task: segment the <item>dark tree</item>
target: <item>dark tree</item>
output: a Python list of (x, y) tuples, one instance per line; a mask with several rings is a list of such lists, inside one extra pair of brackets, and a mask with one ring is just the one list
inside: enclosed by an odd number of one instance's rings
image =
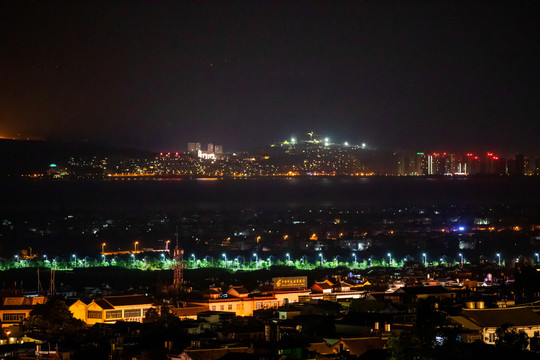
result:
[(528, 335), (522, 330), (511, 329), (512, 324), (504, 324), (500, 327), (496, 329), (496, 347), (502, 349), (514, 351), (519, 350), (524, 350), (528, 348), (529, 339)]
[(26, 324), (26, 330), (35, 337), (50, 341), (59, 341), (76, 338), (79, 332), (86, 327), (83, 321), (73, 318), (72, 314), (64, 302), (59, 300), (51, 300), (43, 304), (37, 305), (32, 311)]

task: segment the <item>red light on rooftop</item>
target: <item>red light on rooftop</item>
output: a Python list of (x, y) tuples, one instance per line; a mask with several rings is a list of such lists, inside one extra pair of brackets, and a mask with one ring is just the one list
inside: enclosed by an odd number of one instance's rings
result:
[(469, 157), (472, 157), (474, 155), (471, 153), (467, 153), (468, 158)]
[(489, 157), (493, 157), (493, 153), (488, 152), (487, 155)]
[(442, 154), (445, 156), (448, 154), (446, 152)]
[(474, 159), (477, 160), (478, 158), (478, 156), (475, 156)]
[(433, 153), (433, 157), (434, 156), (438, 157), (439, 155), (439, 153)]
[(163, 156), (163, 154), (164, 153), (160, 152), (160, 156)]
[(495, 160), (498, 160), (500, 158), (497, 156), (493, 156), (494, 161)]

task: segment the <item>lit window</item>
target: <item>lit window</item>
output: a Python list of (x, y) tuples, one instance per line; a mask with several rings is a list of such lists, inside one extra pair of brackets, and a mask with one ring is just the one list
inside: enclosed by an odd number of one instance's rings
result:
[(106, 311), (106, 319), (121, 319), (122, 317), (122, 310), (113, 310), (109, 311)]
[(100, 311), (93, 311), (89, 310), (88, 313), (88, 318), (91, 319), (102, 319), (102, 312)]

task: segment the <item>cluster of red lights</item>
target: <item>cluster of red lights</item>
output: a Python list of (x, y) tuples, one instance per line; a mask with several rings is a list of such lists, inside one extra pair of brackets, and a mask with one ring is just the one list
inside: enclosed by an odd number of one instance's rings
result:
[[(499, 160), (499, 156), (495, 156), (493, 153), (489, 152), (487, 153), (487, 157), (492, 159), (495, 160)], [(471, 157), (477, 160), (480, 158), (472, 153), (467, 153), (467, 157)]]
[[(160, 152), (160, 156), (169, 156), (169, 157), (171, 156), (171, 152), (166, 153)], [(177, 151), (175, 154), (176, 158), (177, 156), (178, 158), (179, 154)]]

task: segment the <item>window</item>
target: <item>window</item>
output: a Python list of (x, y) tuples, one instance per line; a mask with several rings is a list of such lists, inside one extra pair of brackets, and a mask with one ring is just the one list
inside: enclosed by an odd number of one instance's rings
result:
[(276, 308), (278, 307), (278, 303), (276, 300), (273, 305), (275, 309)]
[(128, 310), (124, 310), (124, 318), (129, 318), (140, 317), (141, 315), (141, 309), (130, 309)]
[(212, 307), (211, 305), (211, 310), (214, 311), (216, 311), (216, 307), (214, 304)]
[(223, 311), (224, 309), (224, 305), (220, 305), (220, 310)]
[(487, 341), (491, 342), (495, 342), (495, 333), (489, 333), (489, 340)]
[(262, 307), (262, 302), (256, 302), (256, 309), (261, 309)]
[(4, 313), (3, 316), (3, 321), (18, 321), (22, 320), (26, 317), (24, 313)]
[(241, 304), (237, 303), (239, 304), (236, 304), (236, 310), (240, 310), (241, 308)]
[(268, 302), (267, 300), (264, 305), (265, 308), (269, 308), (270, 304), (269, 300)]
[(122, 310), (113, 310), (109, 311), (106, 311), (106, 319), (121, 319), (122, 317)]
[(228, 305), (228, 310), (232, 310), (233, 309), (233, 305), (231, 304)]
[(100, 311), (93, 311), (89, 310), (88, 313), (88, 318), (91, 319), (102, 319), (102, 312)]

